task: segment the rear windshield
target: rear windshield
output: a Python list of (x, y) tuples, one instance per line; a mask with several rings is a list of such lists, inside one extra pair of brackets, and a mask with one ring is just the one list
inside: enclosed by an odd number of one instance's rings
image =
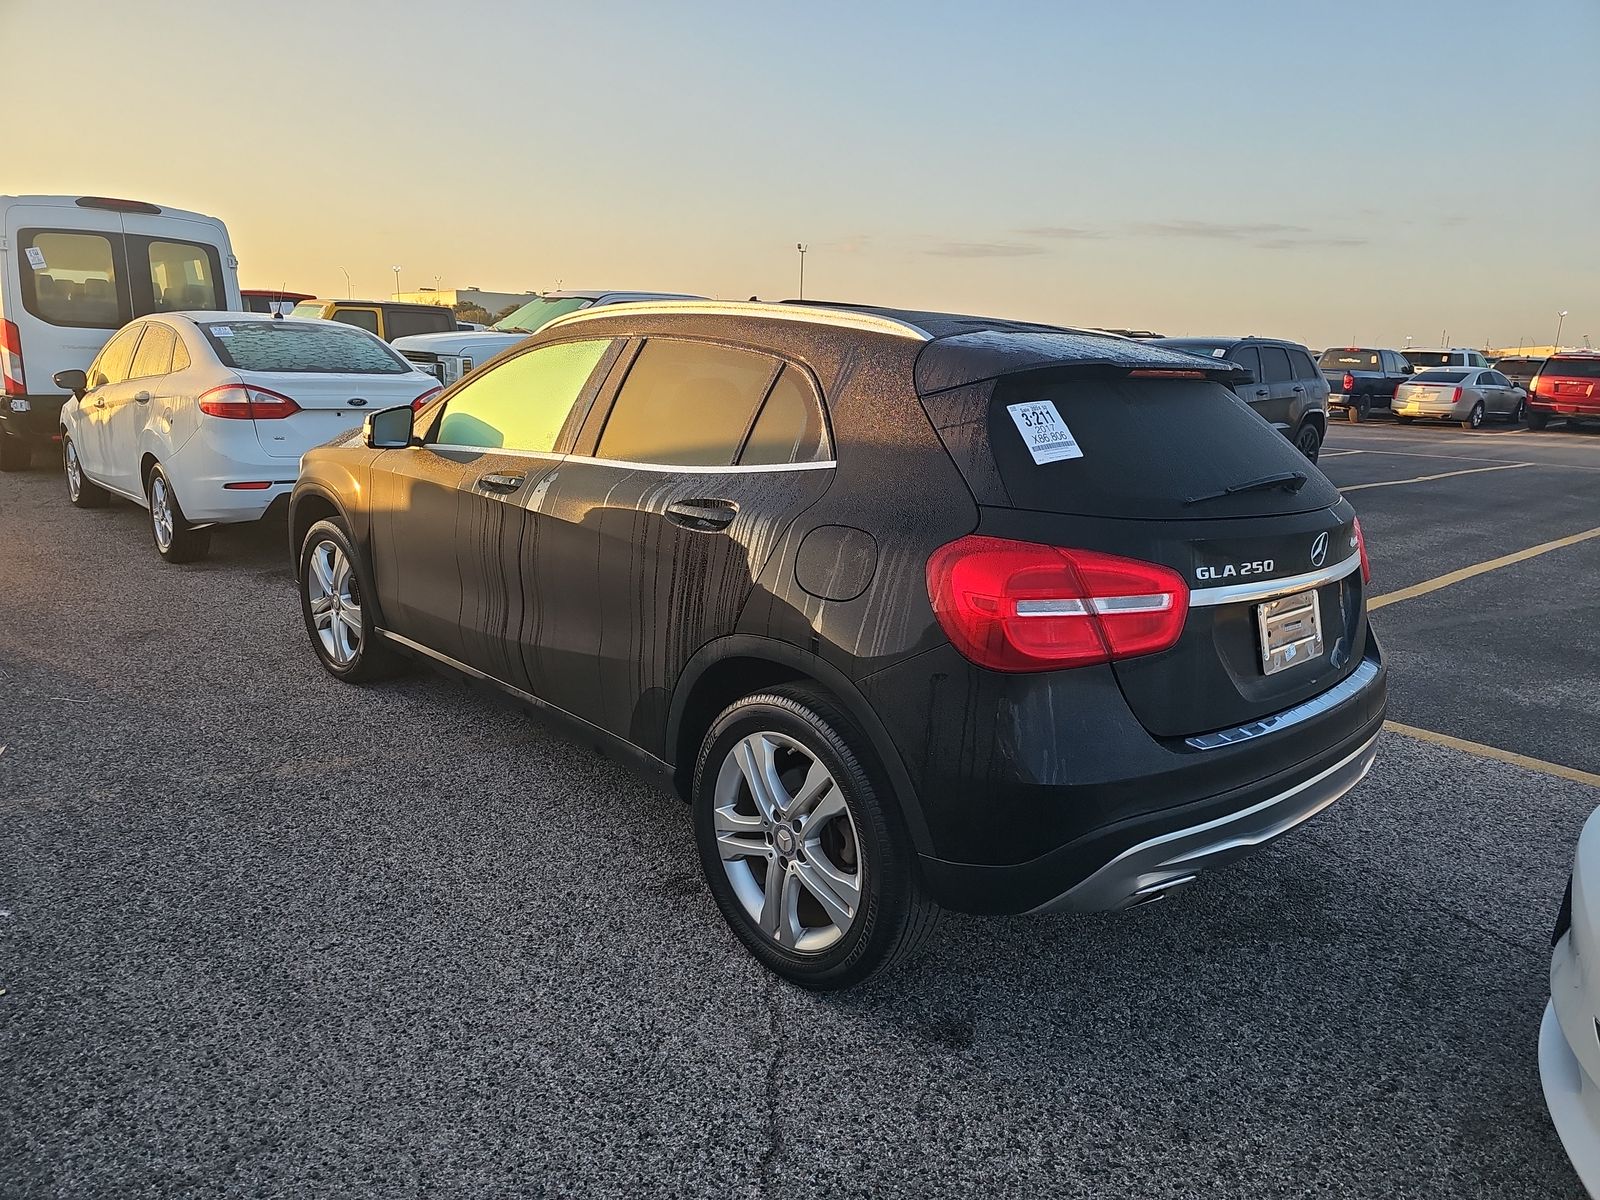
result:
[(1429, 367), (1448, 366), (1458, 361), (1458, 355), (1450, 351), (1430, 351), (1408, 350), (1403, 352), (1404, 357), (1419, 371)]
[(302, 301), (295, 305), (290, 314), (295, 317), (304, 318), (321, 319), (325, 305), (321, 300)]
[(518, 333), (534, 333), (556, 318), (581, 309), (592, 303), (589, 299), (581, 297), (547, 298), (541, 297), (526, 304), (512, 312), (491, 327), (496, 331)]
[(227, 367), (245, 371), (307, 373), (404, 374), (413, 368), (376, 337), (351, 327), (276, 320), (258, 321), (208, 322), (200, 326), (220, 361)]
[(1541, 374), (1547, 376), (1556, 376), (1574, 378), (1600, 379), (1600, 357), (1594, 358), (1565, 358), (1551, 359), (1544, 364)]
[(1537, 372), (1543, 363), (1544, 359), (1521, 357), (1509, 357), (1496, 360), (1493, 364), (1493, 368), (1504, 373), (1513, 374), (1533, 374)]
[(1323, 352), (1319, 360), (1319, 366), (1325, 369), (1381, 371), (1382, 367), (1379, 351), (1367, 349), (1330, 349)]
[[(1000, 380), (990, 404), (989, 439), (997, 470), (1016, 508), (1091, 516), (1166, 519), (1224, 518), (1308, 511), (1332, 506), (1340, 499), (1335, 488), (1276, 430), (1223, 385), (1201, 380), (1088, 377), (1076, 373), (1032, 372)], [(1048, 402), (1081, 454), (1050, 461), (1051, 454), (1030, 449), (1019, 426), (1039, 419), (1036, 410)], [(1223, 496), (1215, 494), (1271, 475), (1301, 473), (1307, 480), (1296, 494), (1278, 487)]]
[(1475, 372), (1465, 369), (1434, 369), (1422, 371), (1413, 376), (1411, 382), (1422, 384), (1431, 384), (1460, 383), (1466, 379)]
[(1215, 340), (1165, 338), (1152, 340), (1153, 344), (1173, 350), (1185, 352), (1203, 357), (1220, 359), (1225, 357), (1227, 353), (1236, 343), (1231, 340)]

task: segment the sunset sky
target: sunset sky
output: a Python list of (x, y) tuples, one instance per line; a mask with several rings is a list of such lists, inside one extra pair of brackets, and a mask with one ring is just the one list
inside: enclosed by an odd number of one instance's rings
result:
[(1549, 341), (1565, 308), (1564, 341), (1600, 340), (1600, 4), (1593, 0), (1300, 3), (837, 3), (769, 4), (383, 2), (0, 0), (9, 107), (0, 191), (121, 195), (216, 214), (230, 225), (244, 283), (343, 296), (347, 268), (359, 296), (418, 286), (651, 288), (733, 297), (794, 295), (798, 241), (808, 243), (806, 295), (1180, 333), (1254, 332), (1328, 343), (1508, 344)]

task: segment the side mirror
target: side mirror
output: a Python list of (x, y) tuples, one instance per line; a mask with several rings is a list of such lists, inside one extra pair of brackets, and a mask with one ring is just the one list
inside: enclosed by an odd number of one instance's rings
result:
[(367, 447), (377, 449), (405, 448), (412, 443), (414, 411), (408, 404), (369, 414), (363, 422), (364, 443)]
[(68, 369), (54, 373), (53, 382), (57, 388), (71, 393), (75, 396), (81, 398), (88, 389), (86, 373), (82, 370), (76, 369)]

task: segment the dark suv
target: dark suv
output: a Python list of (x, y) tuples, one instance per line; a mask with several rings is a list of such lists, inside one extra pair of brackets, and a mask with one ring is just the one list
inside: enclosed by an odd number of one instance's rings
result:
[(350, 683), (383, 676), (403, 650), (494, 686), (660, 777), (687, 798), (708, 886), (736, 935), (769, 968), (811, 988), (847, 987), (910, 953), (941, 905), (983, 914), (1118, 909), (1155, 900), (1308, 819), (1356, 784), (1370, 767), (1385, 707), (1385, 673), (1365, 613), (1366, 554), (1354, 512), (1329, 482), (1228, 389), (1238, 369), (1114, 337), (972, 317), (832, 306), (663, 303), (594, 310), (559, 319), (416, 411), (400, 407), (369, 416), (364, 433), (308, 452), (292, 500), (291, 528), (305, 623), (322, 666)]
[(1154, 338), (1148, 343), (1238, 365), (1249, 375), (1236, 377), (1231, 384), (1235, 392), (1298, 447), (1308, 460), (1315, 462), (1326, 435), (1329, 387), (1305, 345), (1263, 337), (1225, 338), (1182, 338)]

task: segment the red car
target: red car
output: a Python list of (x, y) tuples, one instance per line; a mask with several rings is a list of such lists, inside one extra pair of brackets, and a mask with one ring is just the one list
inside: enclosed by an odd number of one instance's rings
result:
[(1564, 417), (1569, 427), (1577, 428), (1585, 419), (1600, 420), (1600, 352), (1566, 352), (1551, 355), (1532, 382), (1526, 404), (1526, 421), (1532, 429), (1543, 429), (1551, 418)]

